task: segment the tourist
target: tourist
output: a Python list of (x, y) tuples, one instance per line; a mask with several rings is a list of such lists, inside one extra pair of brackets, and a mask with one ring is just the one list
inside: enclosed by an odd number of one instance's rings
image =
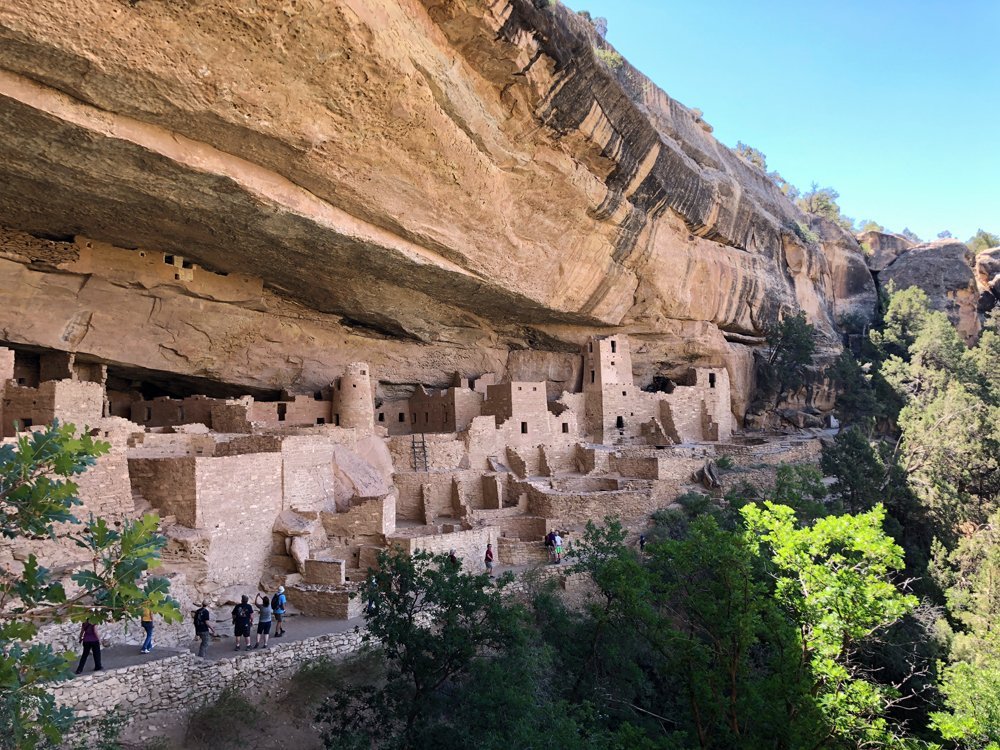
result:
[(563, 540), (561, 535), (557, 530), (553, 538), (555, 554), (555, 560), (556, 564), (561, 564), (561, 560), (563, 549)]
[(451, 549), (449, 553), (448, 560), (449, 564), (455, 569), (459, 568), (460, 564), (456, 554), (456, 549)]
[(493, 578), (494, 562), (494, 555), (491, 543), (488, 543), (487, 546), (484, 559), (485, 564), (489, 577)]
[(208, 647), (211, 637), (215, 635), (215, 631), (211, 623), (211, 615), (208, 609), (208, 601), (203, 601), (200, 608), (194, 611), (193, 618), (196, 636), (200, 641), (200, 643), (197, 655), (202, 658), (208, 658)]
[(250, 649), (263, 648), (268, 648), (267, 642), (270, 632), (273, 611), (271, 605), (271, 601), (266, 595), (262, 595), (258, 593), (255, 598), (254, 603), (259, 608), (259, 615), (257, 631), (257, 638), (255, 644), (249, 647)]
[(284, 593), (285, 590), (283, 586), (279, 586), (277, 593), (271, 598), (271, 606), (275, 623), (275, 629), (274, 638), (281, 637), (285, 634), (285, 629), (283, 625), (283, 618), (285, 613), (286, 597)]
[(242, 595), (241, 599), (241, 603), (236, 605), (232, 611), (232, 619), (236, 644), (234, 651), (241, 651), (241, 637), (243, 640), (243, 644), (248, 650), (251, 646), (249, 641), (253, 617), (253, 607), (249, 604), (248, 595)]
[(555, 532), (550, 530), (545, 537), (545, 545), (549, 562), (555, 562)]
[(95, 666), (93, 671), (100, 671), (103, 669), (101, 659), (100, 639), (95, 624), (88, 620), (82, 623), (81, 629), (79, 637), (79, 642), (83, 644), (83, 652), (77, 669), (75, 674), (81, 674), (91, 653), (93, 653)]
[(644, 550), (646, 543), (646, 539), (644, 534), (640, 534), (638, 542), (641, 556), (644, 552)]
[(148, 602), (143, 606), (141, 618), (141, 625), (145, 633), (145, 638), (140, 653), (145, 654), (150, 653), (153, 647), (153, 618), (151, 608)]

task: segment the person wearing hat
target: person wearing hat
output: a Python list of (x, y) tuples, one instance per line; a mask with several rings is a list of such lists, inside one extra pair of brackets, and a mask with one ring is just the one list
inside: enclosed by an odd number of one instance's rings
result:
[(277, 592), (272, 599), (271, 603), (275, 624), (275, 630), (274, 637), (277, 638), (285, 635), (285, 629), (283, 625), (283, 619), (285, 612), (286, 599), (284, 586), (279, 586)]
[(201, 607), (194, 612), (193, 617), (196, 636), (200, 641), (198, 656), (202, 658), (207, 658), (208, 654), (208, 647), (211, 637), (215, 635), (215, 631), (211, 624), (211, 614), (207, 608), (208, 604), (207, 600), (203, 600)]

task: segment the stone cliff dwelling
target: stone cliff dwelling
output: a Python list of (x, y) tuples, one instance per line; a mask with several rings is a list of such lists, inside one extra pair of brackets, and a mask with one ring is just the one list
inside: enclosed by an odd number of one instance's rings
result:
[(611, 513), (634, 518), (648, 513), (674, 496), (700, 462), (699, 444), (729, 439), (733, 426), (727, 370), (695, 368), (665, 391), (647, 392), (634, 385), (628, 336), (591, 337), (581, 348), (581, 389), (547, 400), (547, 382), (503, 382), (492, 372), (471, 380), (455, 374), (452, 386), (439, 391), (418, 386), (408, 399), (378, 400), (378, 377), (366, 363), (351, 363), (330, 386), (309, 394), (280, 393), (274, 397), (156, 394), (156, 373), (124, 375), (108, 365), (83, 361), (71, 352), (0, 348), (1, 414), (5, 438), (58, 420), (86, 427), (113, 445), (81, 482), (82, 512), (121, 518), (149, 510), (159, 513), (168, 543), (164, 555), (166, 571), (181, 577), (190, 597), (206, 595), (221, 603), (238, 597), (238, 592), (285, 584), (292, 604), (304, 613), (342, 618), (358, 615), (359, 601), (348, 596), (381, 549), (391, 546), (445, 552), (453, 548), (469, 564), (477, 564), (488, 542), (496, 547), (500, 564), (517, 565), (546, 560), (542, 539), (551, 528), (567, 528)]

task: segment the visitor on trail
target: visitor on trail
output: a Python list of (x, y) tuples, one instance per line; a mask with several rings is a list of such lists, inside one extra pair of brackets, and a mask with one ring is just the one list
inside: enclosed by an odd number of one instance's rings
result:
[(250, 635), (253, 617), (253, 607), (249, 604), (248, 595), (242, 595), (241, 599), (241, 603), (236, 605), (232, 611), (232, 619), (236, 644), (234, 650), (238, 652), (241, 648), (241, 637), (243, 640), (243, 644), (248, 650), (250, 647)]
[(262, 595), (258, 593), (255, 598), (254, 603), (259, 608), (259, 617), (257, 631), (257, 638), (255, 644), (249, 647), (249, 649), (264, 648), (268, 647), (267, 642), (270, 631), (273, 611), (271, 605), (271, 601), (266, 595)]
[(449, 553), (448, 560), (449, 563), (452, 567), (457, 569), (459, 566), (459, 561), (456, 555), (456, 549), (451, 549)]
[(143, 606), (141, 618), (141, 625), (145, 633), (145, 638), (140, 653), (145, 654), (150, 653), (153, 648), (153, 618), (150, 606), (147, 604)]
[(286, 598), (284, 592), (285, 590), (283, 586), (279, 586), (277, 593), (272, 598), (270, 602), (275, 623), (275, 631), (274, 636), (275, 638), (283, 636), (285, 632), (283, 625), (283, 618), (285, 611)]
[(555, 556), (555, 545), (554, 541), (555, 535), (555, 531), (549, 531), (545, 537), (545, 545), (549, 562), (554, 562)]
[(556, 531), (553, 540), (554, 543), (555, 559), (556, 564), (561, 564), (561, 560), (563, 549), (562, 545), (563, 543), (562, 537), (558, 531)]
[(93, 671), (99, 671), (103, 669), (101, 659), (100, 641), (95, 624), (88, 621), (82, 623), (79, 640), (83, 645), (83, 652), (78, 666), (76, 670), (76, 674), (81, 674), (86, 664), (89, 655), (93, 653), (95, 666)]
[(211, 615), (207, 607), (209, 602), (203, 601), (200, 608), (194, 612), (193, 618), (196, 636), (200, 641), (198, 656), (202, 658), (207, 658), (208, 654), (208, 647), (211, 637), (215, 635), (215, 631), (211, 624)]
[(640, 534), (638, 543), (639, 543), (640, 554), (644, 554), (644, 548), (646, 543), (646, 539), (644, 535)]
[(488, 543), (487, 546), (484, 559), (486, 569), (490, 577), (493, 577), (494, 561), (494, 556), (491, 543)]

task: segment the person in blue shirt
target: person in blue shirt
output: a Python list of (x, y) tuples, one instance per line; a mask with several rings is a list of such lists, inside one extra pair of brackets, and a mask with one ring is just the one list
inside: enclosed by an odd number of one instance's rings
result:
[(284, 586), (279, 586), (278, 591), (272, 598), (272, 607), (275, 624), (275, 630), (274, 637), (276, 638), (285, 635), (285, 629), (283, 625), (283, 620), (285, 612), (286, 599)]

